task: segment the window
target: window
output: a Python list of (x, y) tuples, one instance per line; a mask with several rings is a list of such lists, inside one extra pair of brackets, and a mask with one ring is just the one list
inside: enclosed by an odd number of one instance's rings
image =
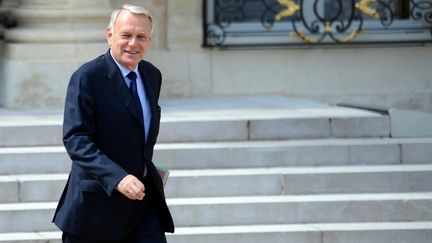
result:
[(381, 44), (404, 43), (419, 43), (432, 42), (432, 0), (205, 0), (204, 9), (204, 46), (210, 47), (215, 46), (276, 45), (318, 45), (351, 44)]

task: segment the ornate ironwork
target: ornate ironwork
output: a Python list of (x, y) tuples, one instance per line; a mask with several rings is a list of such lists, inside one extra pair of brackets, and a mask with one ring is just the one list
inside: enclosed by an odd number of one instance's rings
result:
[(378, 2), (376, 1), (378, 0), (363, 0), (355, 4), (355, 7), (361, 11), (361, 12), (374, 18), (378, 19), (380, 15), (379, 14), (376, 9), (374, 9), (371, 5)]
[(17, 22), (15, 17), (12, 15), (11, 11), (8, 11), (2, 8), (2, 0), (0, 0), (0, 25), (4, 26), (6, 28), (10, 28), (15, 27), (17, 26)]
[[(327, 16), (322, 16), (318, 10), (318, 6), (319, 0), (315, 0), (313, 6), (313, 11), (315, 19), (311, 21), (307, 21), (304, 15), (304, 9), (305, 0), (300, 0), (301, 10), (300, 18), (292, 22), (295, 33), (304, 41), (311, 44), (321, 43), (327, 36), (336, 43), (344, 43), (349, 42), (356, 38), (362, 31), (363, 24), (364, 20), (363, 15), (367, 15), (377, 19), (381, 17), (381, 22), (383, 26), (387, 26), (391, 24), (394, 18), (394, 14), (388, 4), (383, 1), (371, 0), (362, 0), (358, 2), (351, 0), (348, 4), (341, 0), (334, 0), (333, 5), (337, 11)], [(347, 12), (351, 13), (347, 17), (343, 14)], [(379, 5), (375, 8), (371, 5)]]
[(278, 0), (278, 2), (282, 5), (286, 7), (287, 8), (283, 10), (276, 15), (275, 18), (276, 21), (280, 21), (283, 18), (288, 17), (293, 15), (300, 10), (300, 6), (291, 0)]
[(430, 1), (424, 1), (426, 0), (419, 1), (411, 0), (412, 5), (411, 12), (411, 17), (416, 20), (419, 20), (424, 19), (424, 21), (430, 24), (432, 24), (432, 2)]
[[(255, 31), (257, 35), (277, 33), (279, 36), (284, 32), (287, 37), (290, 32), (306, 43), (315, 44), (324, 42), (343, 43), (351, 42), (366, 31), (364, 27), (365, 21), (378, 23), (383, 30), (391, 28), (396, 18), (402, 18), (396, 15), (395, 6), (404, 2), (409, 7), (407, 18), (421, 23), (424, 28), (432, 30), (432, 0), (213, 0), (214, 6), (213, 19), (205, 24), (205, 45), (212, 46), (223, 46), (228, 36), (252, 35), (254, 31), (241, 29), (243, 24), (252, 22), (261, 24), (262, 31)], [(283, 32), (280, 28), (276, 31), (275, 27), (285, 25)], [(254, 11), (250, 11), (250, 5), (255, 6)], [(259, 8), (262, 12), (255, 12)]]
[[(278, 2), (273, 0), (270, 1), (266, 0), (214, 0), (214, 23), (207, 23), (206, 26), (205, 31), (207, 39), (212, 43), (210, 44), (218, 46), (223, 44), (225, 40), (228, 28), (235, 22), (243, 22), (252, 18), (259, 18), (261, 23), (263, 27), (266, 31), (270, 31), (274, 24), (274, 19), (276, 14), (278, 14), (281, 8)], [(259, 17), (246, 11), (246, 4), (252, 2), (261, 2), (264, 9)]]
[(0, 23), (6, 28), (12, 28), (17, 26), (18, 24), (15, 17), (14, 17), (10, 11), (5, 11), (7, 12), (0, 12)]

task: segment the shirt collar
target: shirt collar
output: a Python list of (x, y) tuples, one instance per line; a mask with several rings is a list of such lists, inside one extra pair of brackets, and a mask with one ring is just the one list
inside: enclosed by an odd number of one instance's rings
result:
[[(119, 68), (121, 72), (123, 77), (126, 77), (131, 71), (125, 67), (121, 64), (114, 58), (112, 54), (112, 50), (110, 50), (110, 52), (111, 56)], [(132, 71), (134, 71), (138, 76), (139, 78), (138, 66), (138, 64)]]

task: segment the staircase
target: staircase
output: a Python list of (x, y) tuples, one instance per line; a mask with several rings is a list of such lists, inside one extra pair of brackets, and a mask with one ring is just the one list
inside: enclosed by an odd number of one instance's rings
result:
[[(432, 243), (432, 138), (395, 139), (390, 137), (390, 122), (388, 116), (357, 109), (330, 106), (311, 101), (280, 97), (239, 98), (182, 100), (161, 102), (163, 114), (159, 141), (153, 158), (156, 163), (172, 170), (166, 189), (167, 199), (177, 228), (175, 234), (166, 234), (170, 243), (288, 242), (303, 243), (364, 243), (387, 242)], [(0, 242), (61, 242), (61, 234), (50, 221), (69, 172), (70, 162), (61, 143), (61, 115), (57, 112), (23, 112), (0, 110)]]

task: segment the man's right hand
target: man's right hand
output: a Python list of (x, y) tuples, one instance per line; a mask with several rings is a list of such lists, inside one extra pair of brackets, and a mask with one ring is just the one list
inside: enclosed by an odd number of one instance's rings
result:
[(127, 197), (132, 200), (143, 200), (143, 199), (145, 195), (145, 187), (143, 183), (133, 175), (127, 175), (119, 182), (117, 186), (117, 190)]

